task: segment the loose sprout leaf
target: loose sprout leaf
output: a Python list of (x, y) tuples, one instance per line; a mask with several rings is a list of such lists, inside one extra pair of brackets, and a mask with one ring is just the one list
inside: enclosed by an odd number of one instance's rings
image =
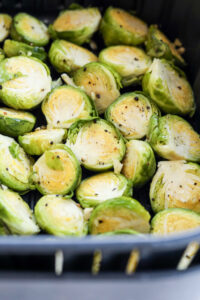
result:
[(20, 156), (20, 148), (18, 144), (14, 142), (9, 146), (9, 150), (11, 154), (13, 157), (14, 158), (19, 160), (20, 158), (19, 154)]

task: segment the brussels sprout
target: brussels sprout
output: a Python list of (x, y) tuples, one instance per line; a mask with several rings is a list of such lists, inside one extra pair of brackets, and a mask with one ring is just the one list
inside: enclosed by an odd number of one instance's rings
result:
[(94, 32), (96, 32), (98, 28), (101, 19), (101, 15), (98, 9), (93, 7), (88, 8), (84, 8), (80, 7), (76, 9), (68, 7), (70, 8), (68, 9), (60, 13), (60, 14), (57, 18), (52, 25), (49, 26), (49, 33), (53, 39), (58, 39), (56, 38), (64, 39), (73, 43), (80, 45), (84, 43), (89, 42)]
[(117, 230), (109, 232), (102, 233), (100, 236), (106, 236), (121, 235), (138, 235), (142, 236), (142, 234), (140, 234), (136, 231), (131, 229), (120, 229), (122, 230)]
[(142, 83), (144, 92), (150, 95), (150, 96), (165, 113), (169, 113), (176, 114), (185, 115), (189, 114), (191, 116), (194, 114), (195, 108), (194, 98), (192, 89), (183, 72), (182, 71), (165, 60), (154, 59), (152, 64), (144, 76)]
[(198, 133), (194, 131), (191, 125), (181, 117), (174, 115), (166, 115), (160, 118), (154, 114), (151, 118), (147, 138), (152, 147), (157, 153), (160, 156), (166, 159), (171, 160), (184, 160), (196, 162), (200, 162), (200, 137)]
[(9, 35), (11, 26), (12, 20), (11, 16), (10, 16), (6, 14), (0, 14), (0, 42), (1, 42)]
[(103, 113), (106, 109), (115, 99), (119, 97), (120, 93), (119, 90), (121, 86), (121, 78), (119, 74), (110, 67), (104, 64), (96, 62), (94, 62), (87, 64), (78, 70), (74, 73), (73, 79), (76, 85), (80, 86), (93, 100), (99, 113)]
[(81, 169), (79, 164), (75, 156), (70, 149), (66, 146), (61, 144), (56, 145), (51, 147), (51, 149), (45, 151), (43, 155), (37, 160), (33, 167), (33, 172), (32, 179), (40, 193), (45, 195), (46, 194), (58, 194), (63, 195), (68, 194), (74, 190), (79, 183), (81, 179)]
[(188, 163), (184, 161), (163, 161), (158, 163), (158, 169), (152, 181), (150, 189), (150, 195), (151, 205), (154, 212), (158, 212), (161, 210), (168, 208), (185, 208), (193, 210), (200, 214), (200, 204), (199, 200), (200, 190), (200, 165), (193, 163)]
[(104, 41), (107, 46), (112, 45), (121, 45), (119, 44), (128, 45), (134, 45), (132, 46), (138, 45), (144, 42), (147, 38), (148, 28), (145, 22), (134, 16), (124, 10), (118, 8), (108, 7), (104, 15), (100, 26), (100, 30), (102, 34)]
[(26, 112), (22, 111), (18, 111), (8, 108), (3, 107), (1, 108), (0, 109), (0, 131), (1, 133), (12, 137), (16, 137), (27, 132), (30, 132), (33, 128), (35, 124), (36, 120), (35, 116), (33, 114)]
[(11, 35), (12, 39), (17, 40), (15, 41), (25, 42), (35, 46), (44, 46), (48, 44), (49, 40), (48, 29), (44, 23), (36, 18), (26, 13), (18, 13), (14, 18), (12, 23), (11, 30)]
[(32, 186), (29, 181), (29, 179), (31, 172), (31, 162), (27, 156), (22, 148), (16, 143), (14, 139), (0, 134), (0, 181), (7, 186), (12, 189), (21, 192), (23, 192), (33, 187)]
[(81, 89), (77, 88), (68, 85), (64, 85), (59, 87), (52, 90), (51, 92), (42, 104), (42, 110), (46, 118), (49, 128), (68, 128), (75, 122), (80, 119), (87, 119), (92, 118), (97, 115), (95, 108), (93, 104), (89, 98)]
[(3, 49), (0, 48), (0, 62), (4, 60), (5, 56), (5, 54), (3, 50)]
[(19, 139), (19, 144), (24, 148), (25, 152), (31, 155), (42, 155), (45, 151), (49, 149), (54, 145), (60, 143), (64, 140), (65, 140), (67, 135), (67, 131), (64, 129), (42, 129), (32, 132), (28, 133), (22, 136), (19, 136), (18, 141)]
[(178, 208), (170, 208), (172, 209), (167, 209), (162, 211), (155, 215), (151, 222), (151, 233), (161, 235), (165, 235), (173, 233), (181, 232), (186, 230), (190, 230), (196, 228), (200, 226), (200, 215), (188, 209)]
[(150, 214), (148, 212), (137, 200), (127, 197), (119, 197), (117, 198), (109, 199), (98, 205), (93, 211), (90, 218), (89, 223), (89, 232), (92, 234), (97, 234), (124, 229), (131, 229), (143, 233), (148, 233), (150, 228), (149, 227)]
[(30, 235), (35, 234), (39, 232), (39, 229), (35, 222), (35, 220), (31, 210), (28, 205), (19, 195), (19, 194), (8, 189), (7, 187), (1, 186), (0, 189), (0, 219), (6, 226), (12, 234), (25, 235)]
[(23, 56), (18, 56), (5, 59), (0, 63), (0, 82), (1, 86), (0, 95), (1, 100), (7, 105), (13, 108), (18, 109), (30, 109), (40, 104), (50, 90), (51, 88), (51, 79), (49, 70), (47, 66), (39, 60), (35, 58), (31, 58)]
[(3, 48), (5, 53), (7, 57), (19, 56), (20, 55), (31, 57), (32, 56), (37, 58), (43, 61), (47, 58), (47, 55), (44, 48), (42, 47), (35, 46), (31, 46), (25, 43), (8, 39), (6, 40), (5, 40)]
[(68, 132), (67, 146), (70, 147), (75, 154), (78, 159), (85, 168), (96, 171), (101, 171), (111, 169), (114, 165), (116, 161), (121, 161), (125, 153), (125, 145), (123, 139), (120, 134), (112, 124), (100, 118), (97, 118), (93, 120), (81, 120), (71, 126)]
[(119, 45), (121, 46), (113, 46), (102, 50), (99, 55), (99, 61), (108, 65), (112, 67), (119, 73), (122, 78), (122, 86), (128, 86), (132, 84), (139, 84), (145, 72), (147, 71), (151, 64), (151, 58), (145, 54), (144, 50), (134, 47), (129, 46), (125, 46)]
[(82, 207), (91, 207), (96, 206), (100, 203), (106, 200), (122, 196), (132, 196), (132, 185), (129, 180), (127, 180), (124, 176), (120, 174), (116, 174), (113, 172), (107, 172), (105, 173), (97, 174), (82, 181), (76, 191), (76, 198), (80, 203)]
[(126, 143), (126, 153), (123, 161), (123, 165), (122, 174), (127, 178), (132, 181), (134, 187), (141, 187), (148, 181), (149, 181), (155, 172), (156, 168), (156, 162), (153, 150), (147, 142), (135, 140), (131, 140)]
[(158, 29), (157, 25), (151, 25), (149, 28), (147, 40), (146, 45), (147, 54), (153, 57), (162, 58), (166, 58), (164, 59), (172, 61), (175, 63), (181, 65), (185, 65), (185, 61), (184, 60), (178, 52), (170, 40)]
[(145, 96), (142, 92), (137, 91), (135, 92), (126, 93), (122, 95), (107, 108), (105, 115), (106, 119), (114, 124), (120, 131), (126, 139), (140, 139), (146, 136), (151, 116), (154, 114), (160, 115), (159, 109), (157, 107), (150, 99)]
[(69, 235), (80, 236), (86, 234), (87, 228), (84, 219), (83, 211), (80, 207), (80, 205), (75, 202), (71, 199), (57, 195), (46, 195), (39, 199), (35, 207), (35, 211), (34, 211), (37, 222), (42, 229), (51, 234), (58, 236), (65, 236)]
[(0, 220), (0, 236), (5, 236), (10, 234), (10, 233), (6, 226), (5, 227), (5, 223), (4, 225)]
[(50, 48), (49, 53), (48, 55), (51, 63), (55, 68), (58, 72), (65, 72), (69, 73), (78, 69), (88, 63), (95, 61), (97, 61), (97, 57), (90, 51), (82, 47), (78, 46), (75, 44), (68, 42), (64, 40), (55, 40), (52, 44)]

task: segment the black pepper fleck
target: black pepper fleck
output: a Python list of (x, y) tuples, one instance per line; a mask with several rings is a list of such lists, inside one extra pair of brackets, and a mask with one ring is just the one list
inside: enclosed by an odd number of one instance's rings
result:
[(51, 141), (50, 144), (53, 145), (53, 141)]
[(46, 203), (45, 205), (47, 208), (48, 204), (48, 203)]
[(134, 97), (134, 100), (137, 101), (140, 99), (138, 97)]
[(101, 98), (100, 94), (96, 94), (96, 96), (98, 99)]

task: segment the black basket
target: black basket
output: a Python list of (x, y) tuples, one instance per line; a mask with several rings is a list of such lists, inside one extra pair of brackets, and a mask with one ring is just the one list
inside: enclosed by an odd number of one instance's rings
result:
[[(179, 260), (185, 248), (190, 242), (195, 241), (200, 242), (200, 229), (196, 231), (180, 235), (163, 238), (155, 237), (148, 235), (144, 238), (138, 236), (112, 237), (106, 237), (102, 238), (89, 236), (82, 238), (62, 238), (46, 235), (42, 235), (27, 237), (22, 237), (8, 236), (0, 238), (0, 277), (5, 270), (32, 271), (54, 272), (54, 259), (51, 257), (59, 250), (64, 256), (64, 273), (67, 272), (78, 274), (90, 274), (95, 250), (102, 254), (101, 264), (99, 266), (99, 279), (102, 275), (116, 278), (125, 276), (125, 270), (129, 256), (132, 250), (138, 249), (140, 255), (140, 259), (137, 271), (133, 276), (136, 278), (144, 278), (161, 276), (161, 271), (165, 275), (177, 274), (176, 267)], [(107, 1), (83, 0), (78, 2), (85, 6), (92, 5), (100, 7), (102, 10), (109, 5), (117, 6), (135, 11), (137, 15), (146, 21), (150, 24), (158, 24), (165, 33), (173, 40), (178, 37), (183, 43), (186, 49), (185, 58), (188, 63), (186, 68), (186, 72), (193, 87), (197, 105), (197, 111), (191, 122), (195, 129), (200, 132), (200, 1), (190, 0), (129, 0)], [(6, 0), (0, 2), (1, 11), (13, 15), (20, 11), (25, 11), (38, 17), (48, 23), (54, 19), (60, 10), (65, 8), (74, 1), (66, 0), (24, 0), (20, 1)], [(147, 189), (143, 189), (140, 193), (135, 192), (134, 197), (143, 203), (150, 210)], [(29, 193), (25, 198), (32, 208), (35, 204), (36, 196)], [(198, 270), (198, 256), (193, 263), (193, 268)]]

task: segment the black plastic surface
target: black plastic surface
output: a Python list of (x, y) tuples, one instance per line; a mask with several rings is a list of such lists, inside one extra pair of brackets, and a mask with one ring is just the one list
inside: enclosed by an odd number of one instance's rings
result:
[[(70, 238), (57, 238), (52, 236), (42, 235), (30, 237), (17, 237), (9, 236), (0, 238), (0, 255), (11, 254), (20, 255), (27, 254), (27, 255), (40, 254), (52, 254), (58, 249), (62, 249), (67, 257), (71, 258), (74, 254), (79, 255), (88, 254), (88, 264), (82, 268), (88, 270), (91, 265), (91, 259), (93, 251), (97, 248), (106, 253), (104, 257), (111, 270), (116, 263), (113, 256), (122, 253), (127, 258), (129, 251), (135, 248), (140, 248), (143, 260), (155, 262), (149, 265), (149, 269), (154, 269), (158, 265), (162, 266), (161, 261), (156, 261), (155, 256), (159, 253), (164, 253), (165, 260), (172, 260), (175, 256), (177, 258), (189, 241), (196, 240), (200, 241), (200, 229), (199, 231), (175, 237), (159, 238), (148, 236), (143, 239), (139, 237), (108, 238), (102, 239), (95, 237), (78, 238), (74, 239)], [(188, 63), (186, 70), (190, 81), (194, 89), (197, 106), (197, 112), (191, 121), (196, 130), (200, 133), (200, 30), (200, 2), (197, 0), (134, 0), (122, 0), (114, 1), (99, 0), (98, 2), (94, 0), (87, 0), (83, 1), (77, 1), (85, 6), (92, 5), (99, 6), (102, 10), (109, 5), (118, 6), (127, 9), (134, 10), (138, 16), (142, 18), (150, 24), (158, 24), (165, 33), (173, 40), (177, 37), (182, 41), (186, 49), (185, 58)], [(74, 1), (62, 0), (24, 0), (20, 1), (4, 0), (0, 2), (1, 12), (9, 13), (13, 15), (19, 11), (25, 11), (39, 17), (47, 23), (55, 18), (60, 10), (65, 8)], [(146, 208), (150, 209), (148, 197), (148, 186), (138, 192), (134, 191), (134, 197), (143, 203)], [(39, 195), (29, 193), (24, 197), (33, 209), (36, 199)], [(100, 38), (96, 35), (99, 44), (101, 44)], [(175, 268), (175, 261), (171, 267)], [(120, 267), (116, 270), (121, 271)], [(176, 253), (173, 257), (172, 253)]]

